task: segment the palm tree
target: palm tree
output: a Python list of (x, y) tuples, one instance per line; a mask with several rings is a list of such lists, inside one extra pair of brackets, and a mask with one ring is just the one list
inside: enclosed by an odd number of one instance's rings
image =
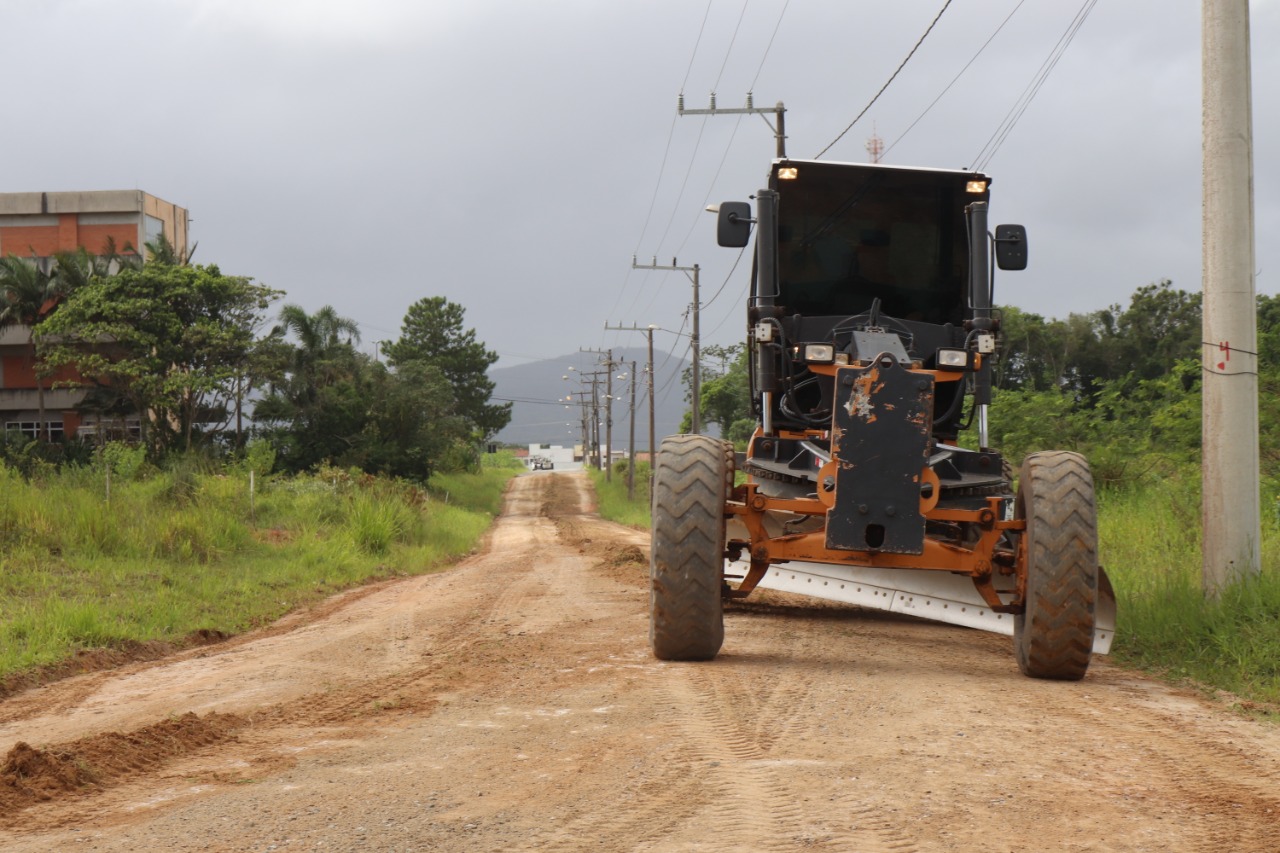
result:
[[(298, 305), (285, 305), (280, 312), (280, 320), (267, 339), (282, 349), (283, 375), (271, 383), (269, 393), (255, 405), (255, 416), (261, 423), (285, 425), (280, 459), (285, 467), (300, 471), (328, 458), (336, 458), (351, 447), (363, 428), (366, 419), (360, 409), (368, 407), (358, 387), (366, 364), (353, 345), (360, 340), (356, 321), (339, 316), (330, 305), (310, 315)], [(296, 342), (283, 343), (286, 336)]]
[(318, 388), (350, 373), (350, 365), (355, 343), (360, 341), (359, 326), (354, 320), (340, 317), (332, 306), (325, 306), (310, 316), (300, 305), (288, 304), (281, 308), (280, 323), (273, 331), (273, 335), (292, 334), (299, 341), (294, 353), (292, 371), (301, 402), (313, 403)]
[(327, 348), (354, 344), (360, 341), (359, 327), (355, 320), (340, 317), (332, 306), (324, 306), (311, 316), (302, 307), (294, 304), (287, 304), (281, 308), (279, 329), (285, 332), (291, 332), (298, 338), (302, 348), (310, 352), (317, 352)]
[(83, 246), (75, 251), (58, 252), (53, 255), (55, 263), (52, 274), (56, 280), (55, 287), (58, 296), (63, 297), (97, 280), (110, 276), (123, 269), (139, 269), (142, 264), (141, 257), (132, 252), (132, 248), (127, 243), (123, 253), (117, 250), (114, 238), (108, 238), (102, 254), (92, 255)]
[[(25, 326), (28, 330), (28, 358), (35, 358), (33, 337), (35, 328), (55, 309), (62, 294), (62, 281), (38, 262), (11, 255), (0, 259), (0, 330), (16, 325)], [(48, 439), (48, 434), (45, 419), (43, 379), (38, 368), (33, 370), (36, 380), (38, 412), (38, 431), (40, 439)]]

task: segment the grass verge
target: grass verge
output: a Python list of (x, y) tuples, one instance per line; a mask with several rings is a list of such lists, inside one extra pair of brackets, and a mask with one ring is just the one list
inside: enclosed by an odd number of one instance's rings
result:
[(449, 477), (450, 501), (409, 485), (331, 471), (304, 477), (259, 481), (251, 494), (247, 477), (229, 473), (158, 475), (144, 481), (112, 482), (109, 502), (103, 484), (76, 470), (30, 482), (0, 468), (0, 686), (41, 668), (54, 666), (87, 649), (118, 649), (154, 642), (180, 644), (193, 635), (228, 635), (266, 624), (289, 611), (363, 582), (436, 570), (472, 550), (496, 514), (506, 482), (521, 469), (516, 465)]
[(648, 463), (642, 461), (637, 463), (634, 481), (634, 499), (628, 500), (626, 463), (615, 466), (610, 483), (603, 471), (587, 468), (596, 491), (599, 514), (603, 517), (622, 524), (647, 530), (650, 526), (649, 494), (650, 469)]
[(1205, 597), (1201, 584), (1201, 530), (1198, 477), (1190, 474), (1157, 483), (1102, 493), (1099, 500), (1100, 557), (1117, 591), (1119, 628), (1114, 658), (1171, 680), (1237, 695), (1243, 708), (1280, 718), (1280, 526), (1274, 517), (1263, 519), (1262, 572), (1258, 578), (1229, 587), (1217, 600)]

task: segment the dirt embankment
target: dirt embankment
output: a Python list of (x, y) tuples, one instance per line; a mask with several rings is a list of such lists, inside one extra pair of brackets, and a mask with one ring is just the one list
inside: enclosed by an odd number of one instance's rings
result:
[(0, 849), (31, 850), (747, 850), (1272, 851), (1280, 848), (1280, 732), (1196, 697), (1097, 662), (1083, 682), (1068, 685), (1020, 677), (1006, 638), (775, 595), (729, 609), (724, 653), (711, 664), (671, 664), (654, 661), (647, 648), (646, 537), (590, 515), (586, 482), (579, 474), (558, 472), (518, 478), (483, 551), (447, 573), (374, 585), (257, 634), (26, 690), (0, 702)]

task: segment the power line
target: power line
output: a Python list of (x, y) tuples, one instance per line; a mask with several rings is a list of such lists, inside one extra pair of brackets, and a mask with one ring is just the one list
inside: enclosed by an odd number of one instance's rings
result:
[[(719, 110), (721, 112), (736, 112), (738, 116), (720, 161), (708, 188), (702, 207), (706, 207), (731, 150), (744, 115), (756, 112), (748, 94), (748, 109), (735, 111)], [(753, 92), (789, 4), (790, 0), (786, 1), (780, 14), (767, 44), (748, 92)], [(696, 214), (694, 220), (684, 238), (673, 254), (678, 256), (697, 227), (698, 218)], [(747, 8), (748, 2), (744, 2), (742, 10), (729, 49), (735, 41)], [(722, 64), (721, 72), (717, 79), (713, 92), (718, 90), (724, 69)], [(725, 64), (730, 56), (726, 52)], [(680, 110), (680, 114), (693, 111)], [(713, 105), (712, 113), (717, 112)], [(714, 94), (711, 100), (714, 106)]]
[(731, 279), (737, 267), (745, 253), (746, 247), (744, 246), (740, 251), (725, 279), (715, 293), (703, 306), (704, 310), (713, 304)]
[(978, 171), (984, 170), (1022, 116), (1061, 58), (1096, 4), (1097, 0), (1086, 0), (1032, 80), (975, 159), (972, 168)]
[(701, 124), (689, 162), (667, 225), (657, 243), (657, 249), (661, 250), (680, 207), (681, 202), (694, 166), (706, 126), (707, 121), (705, 117)]
[(637, 242), (636, 251), (638, 251), (647, 231), (661, 186), (671, 148), (676, 120), (673, 118), (669, 131), (657, 178), (644, 224)]
[[(673, 384), (679, 377), (678, 373), (672, 372), (659, 390), (655, 392), (658, 396), (660, 406), (665, 404)], [(691, 344), (686, 346), (679, 356), (683, 360), (690, 352)], [(675, 356), (674, 352), (668, 355)]]
[(695, 230), (701, 217), (702, 210), (708, 203), (725, 164), (742, 120), (742, 115), (739, 115), (726, 145), (725, 150), (709, 185), (701, 207), (695, 215), (690, 227), (684, 238), (673, 254), (679, 256)]
[[(675, 350), (666, 351), (662, 364), (655, 368), (655, 376), (660, 373), (665, 369), (671, 358), (675, 357)], [(673, 333), (668, 331), (668, 333), (675, 334), (678, 338), (684, 335), (683, 331), (689, 319), (687, 311), (683, 317), (680, 329)], [(685, 350), (687, 353), (692, 344), (687, 344)], [(671, 380), (669, 379), (667, 383), (662, 387), (665, 389), (669, 385)]]
[(906, 57), (886, 82), (866, 106), (835, 139), (815, 155), (813, 159), (818, 159), (840, 140), (866, 113), (899, 74), (932, 30), (942, 15), (953, 1), (947, 0), (923, 34), (913, 47)]
[(712, 0), (708, 0), (697, 38), (692, 52), (684, 80), (681, 85), (681, 92), (683, 92), (689, 78), (705, 28), (708, 19), (712, 4)]
[(754, 91), (756, 84), (777, 34), (790, 2), (790, 0), (786, 0), (780, 13), (778, 19), (765, 50), (755, 76), (752, 81), (749, 91)]
[(564, 399), (558, 400), (543, 400), (527, 398), (520, 398), (491, 396), (490, 399), (502, 402), (508, 402), (524, 404), (551, 405), (565, 405)]
[(1015, 7), (974, 55), (939, 94), (903, 132), (882, 152), (882, 156), (888, 154), (924, 117), (967, 71), (1003, 29), (1027, 0), (1020, 0)]
[(743, 6), (725, 55), (720, 71), (711, 91), (717, 91), (729, 59), (749, 3), (749, 0), (744, 0)]
[[(731, 317), (735, 316), (736, 312), (732, 311), (727, 311), (721, 320), (718, 324), (703, 336), (706, 338), (711, 338), (718, 332)], [(744, 283), (742, 297), (739, 299), (745, 299), (749, 285), (749, 281)]]
[[(638, 254), (648, 231), (658, 196), (660, 192), (673, 139), (677, 116), (672, 118), (658, 174), (644, 223), (632, 254)], [(684, 80), (679, 91), (683, 92), (692, 70), (711, 9), (712, 0), (708, 0), (702, 21), (691, 53)], [(628, 269), (618, 293), (611, 315), (617, 313), (618, 306), (625, 294), (632, 272)]]

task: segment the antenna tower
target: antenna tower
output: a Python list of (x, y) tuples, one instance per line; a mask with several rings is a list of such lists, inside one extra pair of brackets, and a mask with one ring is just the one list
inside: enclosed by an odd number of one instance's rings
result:
[(870, 163), (880, 163), (882, 155), (884, 151), (884, 141), (876, 132), (873, 123), (873, 134), (866, 143), (866, 149), (870, 155)]

